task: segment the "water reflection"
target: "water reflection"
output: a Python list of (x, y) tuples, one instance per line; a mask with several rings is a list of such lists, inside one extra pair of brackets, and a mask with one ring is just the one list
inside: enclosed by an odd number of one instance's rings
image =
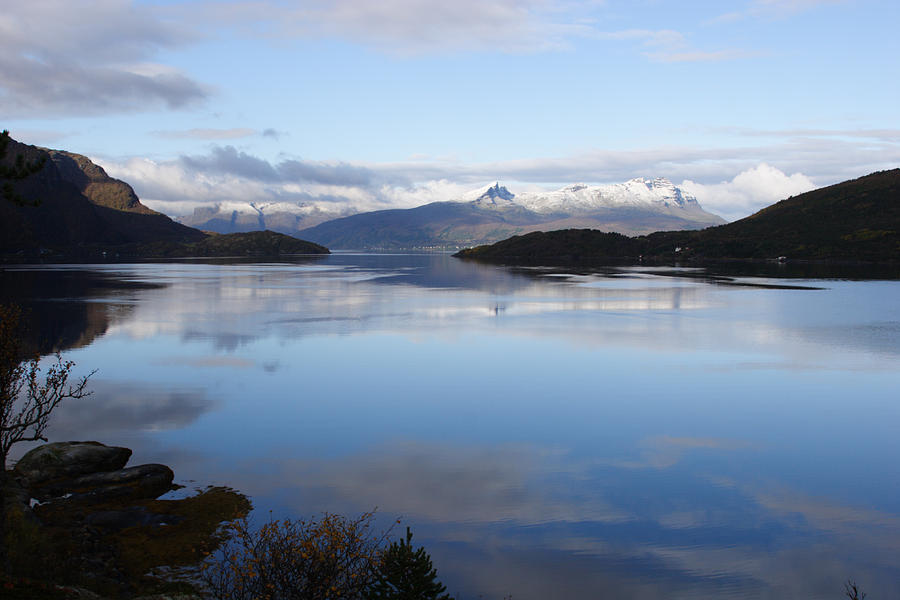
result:
[(44, 354), (87, 346), (106, 332), (111, 322), (128, 318), (132, 301), (140, 292), (160, 287), (160, 283), (142, 283), (122, 279), (112, 274), (77, 268), (34, 269), (29, 267), (0, 268), (0, 304), (14, 303), (22, 307), (25, 324), (23, 347), (24, 355)]
[[(388, 518), (404, 516), (431, 552), (445, 582), (462, 598), (585, 598), (615, 596), (642, 598), (835, 598), (847, 576), (859, 580), (872, 597), (887, 597), (900, 577), (900, 474), (892, 458), (900, 452), (896, 390), (900, 388), (900, 283), (888, 281), (745, 279), (746, 275), (637, 267), (571, 272), (477, 266), (443, 256), (335, 255), (314, 261), (257, 264), (187, 263), (28, 268), (2, 275), (17, 290), (16, 276), (51, 282), (25, 298), (47, 308), (65, 298), (85, 316), (60, 319), (72, 331), (54, 334), (82, 369), (98, 368), (92, 398), (62, 408), (51, 425), (54, 438), (93, 439), (133, 446), (136, 461), (169, 463), (181, 479), (232, 485), (252, 495), (258, 509), (287, 514), (378, 509)], [(53, 278), (78, 279), (77, 272), (94, 282), (77, 289), (52, 286)]]
[(107, 434), (114, 434), (121, 431), (138, 432), (150, 432), (182, 428), (191, 425), (204, 413), (216, 408), (218, 403), (207, 396), (203, 388), (175, 390), (157, 387), (99, 379), (91, 384), (92, 395), (79, 401), (61, 405), (53, 417), (53, 431), (58, 438), (77, 439), (81, 432), (90, 431), (102, 437)]
[(455, 591), (469, 597), (487, 593), (489, 597), (604, 597), (611, 590), (628, 597), (666, 598), (683, 597), (835, 597), (843, 573), (867, 573), (874, 589), (879, 569), (896, 576), (896, 558), (900, 549), (900, 520), (895, 515), (822, 501), (790, 489), (713, 480), (677, 466), (682, 453), (697, 449), (718, 452), (746, 450), (746, 444), (723, 440), (664, 439), (649, 441), (652, 446), (677, 449), (672, 453), (662, 450), (662, 460), (611, 467), (603, 461), (570, 460), (561, 450), (527, 446), (456, 447), (413, 442), (371, 449), (364, 454), (327, 460), (267, 460), (242, 465), (240, 471), (254, 475), (241, 483), (263, 496), (282, 498), (296, 512), (310, 506), (328, 506), (351, 514), (386, 505), (435, 541), (433, 552), (443, 571), (459, 583)]

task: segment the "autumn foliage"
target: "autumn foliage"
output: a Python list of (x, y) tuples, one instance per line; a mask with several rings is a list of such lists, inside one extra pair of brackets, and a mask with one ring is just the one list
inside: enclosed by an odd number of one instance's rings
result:
[(301, 600), (362, 600), (377, 577), (382, 553), (387, 543), (388, 532), (377, 533), (373, 529), (374, 513), (368, 512), (355, 519), (326, 512), (320, 519), (274, 520), (255, 530), (246, 517), (229, 524), (231, 539), (204, 566), (203, 579), (213, 597), (222, 600)]

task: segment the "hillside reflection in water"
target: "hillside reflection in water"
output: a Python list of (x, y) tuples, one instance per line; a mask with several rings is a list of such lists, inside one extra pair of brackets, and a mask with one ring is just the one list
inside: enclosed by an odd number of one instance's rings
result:
[(56, 439), (95, 439), (133, 447), (136, 461), (169, 463), (181, 480), (231, 485), (251, 495), (260, 513), (306, 515), (327, 510), (353, 513), (377, 507), (386, 521), (400, 515), (430, 550), (443, 580), (459, 598), (701, 598), (837, 598), (845, 578), (854, 577), (874, 597), (888, 597), (900, 579), (900, 478), (897, 465), (900, 374), (900, 283), (892, 281), (713, 279), (699, 272), (626, 268), (599, 273), (565, 273), (478, 266), (440, 255), (336, 255), (291, 263), (243, 264), (188, 263), (14, 268), (4, 273), (5, 290), (16, 289), (16, 278), (102, 279), (119, 285), (50, 288), (21, 287), (36, 320), (46, 319), (60, 301), (92, 307), (88, 331), (68, 354), (84, 371), (99, 367), (92, 399), (62, 407), (49, 432)]

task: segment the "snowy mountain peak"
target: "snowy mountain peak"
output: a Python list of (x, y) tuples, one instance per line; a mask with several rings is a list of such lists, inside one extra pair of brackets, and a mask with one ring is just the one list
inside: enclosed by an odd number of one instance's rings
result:
[[(695, 197), (685, 192), (663, 177), (652, 178), (640, 177), (621, 183), (600, 185), (572, 184), (554, 191), (521, 193), (513, 198), (510, 202), (540, 214), (558, 214), (581, 215), (616, 209), (641, 210), (675, 215), (682, 214), (686, 211), (700, 215), (706, 218)], [(496, 186), (486, 191), (497, 189)]]
[(498, 182), (492, 186), (488, 186), (485, 190), (484, 188), (469, 193), (467, 199), (480, 204), (504, 204), (511, 203), (516, 196)]
[(556, 190), (522, 192), (516, 196), (498, 183), (470, 191), (457, 200), (470, 203), (480, 207), (503, 211), (515, 207), (523, 208), (539, 215), (552, 215), (574, 217), (582, 217), (601, 214), (608, 214), (612, 211), (625, 211), (631, 214), (639, 213), (665, 215), (698, 223), (719, 224), (722, 220), (702, 209), (694, 196), (684, 191), (664, 177), (639, 177), (621, 183), (594, 185), (581, 183), (571, 184)]

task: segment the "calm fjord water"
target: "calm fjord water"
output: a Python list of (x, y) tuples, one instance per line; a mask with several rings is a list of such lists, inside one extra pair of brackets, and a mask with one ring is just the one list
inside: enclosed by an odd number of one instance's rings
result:
[(625, 268), (603, 273), (554, 273), (474, 265), (443, 255), (334, 255), (285, 263), (243, 264), (176, 263), (13, 267), (2, 273), (3, 292), (30, 307), (45, 347), (62, 344), (80, 372), (100, 369), (91, 380), (94, 397), (62, 406), (51, 425), (50, 439), (93, 439), (134, 448), (133, 461), (169, 463), (182, 483), (230, 485), (252, 496), (259, 513), (297, 516), (329, 511), (355, 514), (376, 507), (386, 521), (401, 516), (431, 553), (441, 578), (459, 598), (570, 599), (576, 598), (840, 598), (843, 581), (852, 576), (874, 598), (897, 597), (900, 578), (900, 281), (714, 279), (697, 270)]

